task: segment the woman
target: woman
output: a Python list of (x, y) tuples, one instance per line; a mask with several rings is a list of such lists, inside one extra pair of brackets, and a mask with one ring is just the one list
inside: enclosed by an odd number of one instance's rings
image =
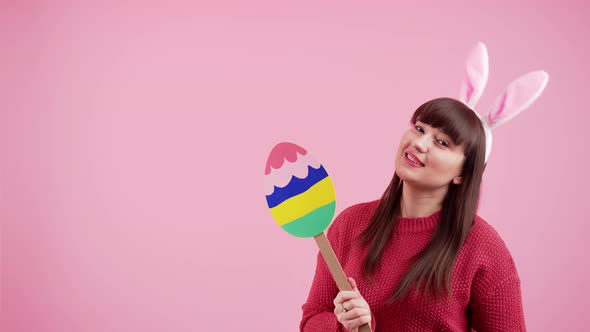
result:
[(401, 139), (396, 156), (394, 177), (380, 200), (355, 205), (346, 209), (335, 219), (328, 232), (328, 237), (354, 290), (339, 292), (323, 260), (318, 256), (317, 270), (307, 302), (303, 306), (302, 331), (356, 331), (361, 324), (369, 323), (374, 331), (468, 331), (472, 328), (478, 331), (525, 331), (519, 276), (513, 260), (506, 246), (495, 230), (476, 214), (486, 154), (486, 137), (483, 124), (475, 113), (462, 102), (448, 98), (438, 98), (425, 103), (416, 110), (411, 120), (411, 125)]
[(302, 331), (357, 331), (359, 326), (369, 323), (374, 332), (399, 331), (525, 331), (519, 274), (510, 253), (500, 236), (486, 221), (476, 215), (483, 172), (490, 154), (492, 142), (491, 129), (508, 121), (527, 108), (540, 96), (549, 79), (545, 71), (529, 72), (510, 83), (485, 114), (479, 115), (473, 111), (486, 85), (488, 76), (488, 54), (484, 43), (477, 43), (468, 56), (465, 77), (461, 85), (460, 100), (445, 98), (434, 99), (421, 105), (412, 116), (411, 125), (401, 139), (397, 152), (393, 179), (379, 200), (355, 205), (346, 209), (335, 219), (328, 232), (328, 237), (354, 291), (339, 291), (324, 261), (319, 256), (314, 280), (307, 302), (303, 306)]

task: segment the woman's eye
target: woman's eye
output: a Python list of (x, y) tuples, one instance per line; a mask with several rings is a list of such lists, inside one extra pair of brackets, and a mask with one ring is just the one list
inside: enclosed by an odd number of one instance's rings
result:
[(418, 131), (423, 133), (424, 131), (422, 127), (416, 125), (415, 127), (416, 131), (417, 129)]
[(441, 145), (448, 147), (449, 146), (448, 142), (447, 142), (443, 140), (437, 140), (437, 142)]

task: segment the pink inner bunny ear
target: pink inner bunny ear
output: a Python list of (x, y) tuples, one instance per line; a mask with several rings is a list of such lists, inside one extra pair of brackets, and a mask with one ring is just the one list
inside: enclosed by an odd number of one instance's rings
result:
[(465, 76), (460, 87), (459, 100), (466, 104), (468, 106), (473, 109), (477, 103), (483, 92), (487, 83), (489, 70), (487, 47), (482, 42), (478, 42), (471, 51), (467, 59)]
[(493, 103), (485, 118), (488, 123), (492, 128), (500, 125), (508, 121), (527, 108), (541, 95), (548, 81), (548, 74), (543, 71), (535, 71), (526, 74), (520, 77), (509, 84), (505, 90)]

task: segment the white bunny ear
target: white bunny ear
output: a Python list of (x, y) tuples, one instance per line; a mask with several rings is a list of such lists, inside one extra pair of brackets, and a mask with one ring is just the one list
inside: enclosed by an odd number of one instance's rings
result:
[(492, 129), (510, 120), (527, 108), (541, 95), (548, 81), (548, 74), (543, 71), (534, 71), (526, 74), (511, 82), (500, 96), (498, 96), (485, 116), (485, 120)]
[(462, 82), (460, 87), (459, 100), (461, 101), (472, 109), (474, 109), (486, 86), (488, 78), (489, 69), (488, 54), (486, 46), (482, 42), (478, 42), (471, 50), (467, 59), (465, 77)]

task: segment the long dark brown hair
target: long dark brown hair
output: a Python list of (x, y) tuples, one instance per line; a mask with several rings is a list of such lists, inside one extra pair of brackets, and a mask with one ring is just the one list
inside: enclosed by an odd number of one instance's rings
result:
[[(485, 135), (483, 127), (476, 114), (462, 102), (449, 98), (437, 98), (422, 104), (414, 113), (411, 119), (412, 125), (419, 121), (441, 130), (459, 145), (464, 144), (464, 153), (465, 157), (461, 175), (463, 180), (461, 184), (450, 183), (447, 193), (443, 200), (439, 221), (431, 239), (422, 251), (413, 258), (413, 264), (403, 277), (397, 288), (387, 302), (390, 303), (405, 296), (412, 286), (419, 287), (424, 285), (424, 295), (434, 292), (438, 296), (442, 296), (445, 290), (450, 296), (450, 282), (452, 270), (457, 254), (473, 223), (479, 200), (480, 187), (484, 169), (485, 149)], [(396, 229), (401, 209), (401, 201), (403, 182), (395, 173), (393, 178), (383, 195), (367, 227), (359, 237), (361, 244), (369, 246), (363, 267), (364, 276), (373, 281), (375, 272), (380, 263), (383, 251)]]

